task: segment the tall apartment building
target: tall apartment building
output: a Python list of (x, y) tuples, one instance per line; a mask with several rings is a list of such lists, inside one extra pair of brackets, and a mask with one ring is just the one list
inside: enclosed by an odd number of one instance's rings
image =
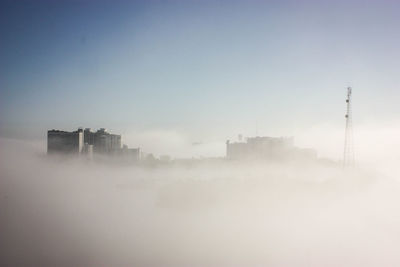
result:
[(102, 128), (95, 132), (91, 132), (90, 128), (83, 129), (79, 128), (77, 131), (69, 132), (65, 131), (53, 130), (48, 130), (48, 141), (47, 148), (48, 154), (61, 153), (66, 154), (77, 153), (75, 154), (85, 153), (112, 154), (122, 154), (121, 139), (121, 135), (111, 134), (106, 131), (106, 129)]
[(84, 132), (84, 142), (88, 144), (89, 145), (93, 145), (93, 151), (96, 153), (114, 153), (120, 151), (122, 147), (121, 146), (121, 135), (111, 134), (107, 132), (105, 128), (102, 128), (95, 132), (92, 132), (90, 128), (86, 128)]
[(84, 144), (84, 139), (83, 130), (79, 129), (76, 131), (71, 132), (55, 130), (48, 130), (47, 136), (48, 140), (47, 145), (47, 150), (48, 154), (54, 154), (58, 153), (69, 154), (81, 154)]

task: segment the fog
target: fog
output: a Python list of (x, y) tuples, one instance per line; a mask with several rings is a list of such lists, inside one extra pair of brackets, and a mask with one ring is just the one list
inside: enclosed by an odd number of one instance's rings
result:
[(396, 172), (386, 172), (371, 166), (344, 171), (336, 162), (246, 163), (219, 161), (185, 165), (170, 164), (156, 167), (97, 163), (78, 159), (48, 158), (45, 153), (43, 144), (5, 139), (0, 139), (0, 262), (2, 266), (398, 266), (400, 262), (398, 251), (400, 244), (400, 212), (398, 208), (400, 201), (400, 189)]

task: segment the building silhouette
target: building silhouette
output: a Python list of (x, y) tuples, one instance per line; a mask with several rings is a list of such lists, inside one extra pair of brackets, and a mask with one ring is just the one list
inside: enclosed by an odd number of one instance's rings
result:
[(92, 145), (93, 147), (93, 152), (96, 153), (107, 154), (116, 153), (120, 152), (121, 148), (121, 135), (112, 134), (108, 133), (106, 129), (105, 128), (101, 128), (96, 132), (92, 132), (90, 128), (86, 128), (84, 131), (84, 143), (88, 145)]
[[(121, 135), (113, 134), (109, 133), (105, 128), (101, 128), (94, 133), (89, 127), (84, 129), (80, 128), (72, 132), (56, 130), (48, 130), (47, 150), (48, 154), (64, 154), (83, 155), (87, 158), (92, 159), (96, 156), (112, 156), (122, 160), (122, 162), (130, 162), (142, 160), (149, 162), (171, 162), (171, 157), (163, 155), (157, 160), (153, 155), (142, 152), (140, 148), (129, 148), (121, 143)], [(231, 160), (281, 160), (304, 159), (316, 159), (317, 155), (316, 151), (312, 149), (303, 149), (294, 147), (294, 137), (249, 137), (242, 141), (243, 137), (239, 134), (239, 140), (235, 142), (226, 141), (226, 159)]]
[(123, 155), (126, 159), (135, 161), (139, 161), (141, 158), (141, 153), (142, 153), (140, 148), (128, 148), (128, 146), (127, 145), (123, 145), (122, 152)]
[(72, 132), (56, 130), (49, 130), (47, 134), (47, 150), (48, 154), (83, 154), (92, 159), (94, 154), (110, 156), (123, 156), (131, 160), (136, 161), (140, 160), (140, 155), (141, 153), (140, 148), (128, 148), (125, 144), (122, 148), (121, 139), (121, 135), (113, 134), (109, 133), (105, 128), (102, 128), (93, 133), (90, 128), (83, 129), (79, 128), (78, 130)]
[(264, 159), (275, 160), (283, 160), (305, 158), (316, 158), (316, 152), (311, 149), (301, 149), (294, 146), (294, 137), (249, 137), (245, 142), (241, 141), (243, 137), (239, 136), (239, 141), (231, 143), (229, 140), (226, 143), (226, 159), (239, 160), (247, 159), (250, 160)]
[(56, 130), (48, 130), (48, 135), (47, 150), (48, 154), (62, 153), (65, 154), (80, 154), (84, 146), (84, 139), (83, 130), (79, 129), (76, 131), (71, 132)]

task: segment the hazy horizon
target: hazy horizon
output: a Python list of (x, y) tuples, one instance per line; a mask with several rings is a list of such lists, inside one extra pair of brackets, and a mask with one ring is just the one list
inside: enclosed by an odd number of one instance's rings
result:
[[(322, 156), (340, 160), (343, 148), (346, 86), (354, 87), (354, 123), (357, 158), (363, 160), (379, 150), (396, 145), (396, 137), (400, 128), (398, 99), (399, 37), (397, 30), (400, 24), (397, 14), (400, 9), (400, 4), (395, 1), (245, 1), (184, 1), (161, 2), (157, 1), (95, 1), (2, 1), (0, 10), (2, 41), (0, 49), (0, 69), (3, 74), (0, 83), (0, 137), (44, 140), (47, 129), (73, 130), (78, 127), (105, 128), (123, 135), (124, 142), (130, 146), (139, 146), (157, 153), (189, 156), (192, 143), (214, 144), (202, 149), (205, 155), (221, 156), (224, 141), (240, 134), (247, 136), (294, 136), (298, 145), (317, 149)], [(367, 148), (375, 143), (379, 145), (372, 154)], [(159, 147), (147, 142), (151, 137)], [(179, 146), (185, 146), (185, 152), (179, 152)], [(370, 136), (371, 131), (381, 137)], [(169, 151), (175, 145), (177, 152)]]
[[(400, 1), (344, 0), (199, 1), (23, 0), (0, 1), (0, 265), (13, 266), (270, 266), (399, 266), (400, 145), (399, 71), (400, 67)], [(345, 136), (346, 92), (348, 86), (353, 88), (352, 109), (356, 166), (342, 166)], [(122, 148), (119, 136), (78, 132), (70, 134), (55, 132), (47, 139), (47, 131), (52, 129), (74, 131), (79, 127), (96, 129), (105, 128), (112, 133), (122, 135), (122, 143), (133, 149)], [(236, 142), (239, 136), (294, 137), (294, 148), (290, 141), (264, 138), (250, 144), (225, 144), (227, 140)], [(310, 150), (300, 150), (295, 147), (316, 149), (318, 157)]]

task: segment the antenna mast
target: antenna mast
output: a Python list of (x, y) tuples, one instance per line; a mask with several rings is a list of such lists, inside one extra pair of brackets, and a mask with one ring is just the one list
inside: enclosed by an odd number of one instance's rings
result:
[(349, 87), (347, 89), (347, 97), (346, 101), (347, 107), (347, 112), (345, 116), (346, 120), (345, 135), (344, 152), (343, 159), (343, 168), (350, 167), (354, 167), (355, 163), (354, 145), (353, 141), (353, 137), (352, 116), (352, 107), (351, 103), (352, 89), (353, 88)]

